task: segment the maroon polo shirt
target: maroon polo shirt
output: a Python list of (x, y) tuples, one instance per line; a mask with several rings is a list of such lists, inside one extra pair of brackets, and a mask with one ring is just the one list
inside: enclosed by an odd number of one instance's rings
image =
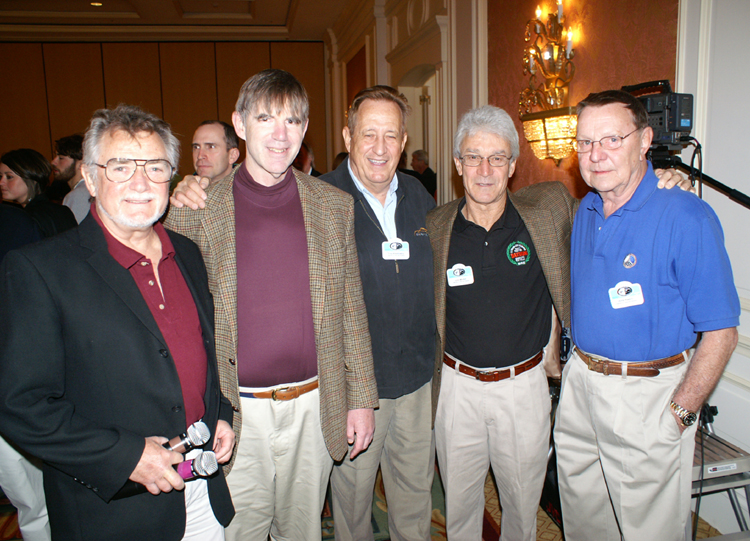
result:
[(162, 244), (162, 256), (157, 265), (161, 287), (160, 291), (151, 261), (143, 255), (121, 243), (106, 229), (92, 202), (91, 213), (103, 231), (110, 255), (131, 274), (164, 338), (176, 368), (181, 384), (187, 427), (201, 419), (205, 412), (204, 397), (206, 388), (207, 358), (202, 331), (194, 299), (176, 262), (174, 248), (162, 224), (158, 222), (153, 226)]
[(300, 197), (295, 177), (290, 168), (282, 181), (270, 188), (255, 182), (243, 164), (235, 173), (233, 189), (235, 212), (237, 284), (238, 368), (239, 384), (244, 387), (267, 387), (306, 380), (317, 375), (317, 358), (311, 300), (307, 239)]

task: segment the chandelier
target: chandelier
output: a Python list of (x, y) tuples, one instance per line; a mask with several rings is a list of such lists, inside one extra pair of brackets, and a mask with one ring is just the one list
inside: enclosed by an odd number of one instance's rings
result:
[(577, 122), (575, 108), (569, 106), (568, 98), (569, 86), (575, 72), (575, 66), (571, 61), (575, 52), (572, 47), (573, 33), (571, 27), (565, 31), (562, 0), (558, 0), (556, 13), (548, 13), (546, 24), (541, 21), (542, 9), (537, 5), (536, 17), (527, 22), (525, 33), (526, 45), (523, 58), (524, 75), (529, 75), (529, 85), (521, 92), (519, 102), (519, 113), (526, 138), (531, 145), (535, 155), (540, 159), (553, 159), (558, 166), (560, 161), (573, 153), (572, 143), (575, 138)]

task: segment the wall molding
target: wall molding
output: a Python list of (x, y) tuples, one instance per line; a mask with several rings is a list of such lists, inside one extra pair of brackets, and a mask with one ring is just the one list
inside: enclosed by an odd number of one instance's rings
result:
[(744, 391), (750, 393), (750, 380), (737, 375), (730, 372), (725, 371), (721, 379), (727, 381), (740, 388)]
[(391, 64), (397, 63), (408, 58), (414, 51), (428, 43), (441, 33), (441, 28), (436, 16), (426, 24), (422, 25), (416, 32), (409, 37), (409, 40), (398, 44), (385, 55), (386, 60)]
[[(706, 138), (708, 118), (710, 83), (710, 68), (712, 28), (713, 0), (700, 0), (700, 20), (697, 83), (697, 92), (695, 98), (695, 137), (700, 141), (705, 142)], [(707, 162), (702, 166), (707, 169)]]
[(481, 0), (476, 2), (472, 3), (472, 53), (472, 58), (474, 65), (474, 70), (472, 100), (472, 107), (475, 108), (488, 104), (488, 88), (489, 84), (488, 77), (488, 9), (486, 0)]
[(54, 42), (85, 42), (156, 41), (160, 42), (171, 41), (247, 41), (250, 37), (254, 40), (283, 40), (289, 38), (289, 29), (285, 26), (220, 26), (198, 25), (163, 26), (141, 25), (126, 26), (84, 25), (16, 25), (0, 24), (0, 33), (3, 42), (40, 42), (40, 36), (55, 34)]
[(737, 348), (736, 346), (735, 352), (746, 357), (750, 360), (750, 337), (746, 336), (742, 334), (739, 334), (738, 343)]

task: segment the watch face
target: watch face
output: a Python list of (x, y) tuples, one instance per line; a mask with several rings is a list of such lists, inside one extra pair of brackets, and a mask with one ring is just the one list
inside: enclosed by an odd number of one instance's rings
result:
[(696, 421), (697, 417), (696, 413), (690, 412), (689, 412), (683, 417), (682, 421), (685, 426), (689, 426), (693, 425)]

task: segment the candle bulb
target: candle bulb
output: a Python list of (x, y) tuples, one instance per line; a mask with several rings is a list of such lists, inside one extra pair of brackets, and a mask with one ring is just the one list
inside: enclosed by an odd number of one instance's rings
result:
[(571, 28), (568, 28), (567, 35), (566, 56), (569, 59), (572, 48), (572, 42), (573, 32)]
[(529, 69), (532, 74), (535, 74), (536, 71), (535, 64), (534, 56), (532, 54), (530, 57)]
[(558, 22), (562, 22), (563, 18), (563, 4), (562, 0), (558, 0)]
[(535, 12), (536, 18), (536, 19), (540, 19), (542, 13), (541, 9), (542, 8), (538, 5)]

